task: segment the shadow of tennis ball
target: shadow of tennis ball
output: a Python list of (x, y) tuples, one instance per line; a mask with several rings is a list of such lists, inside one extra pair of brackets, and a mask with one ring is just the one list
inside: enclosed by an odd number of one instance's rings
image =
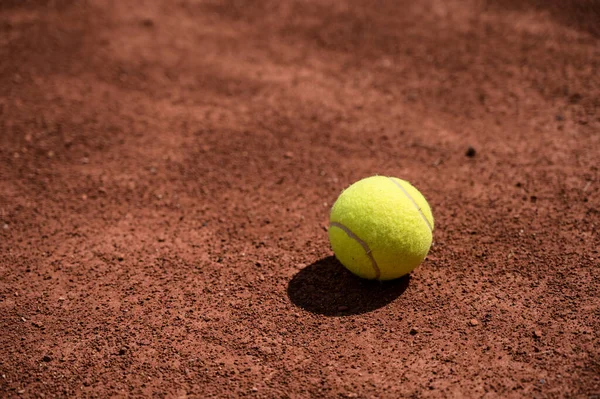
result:
[(307, 311), (328, 316), (341, 316), (365, 313), (381, 308), (395, 300), (407, 289), (410, 279), (410, 275), (394, 280), (382, 282), (362, 279), (354, 275), (344, 268), (333, 255), (319, 260), (301, 270), (290, 280), (287, 291), (291, 302)]

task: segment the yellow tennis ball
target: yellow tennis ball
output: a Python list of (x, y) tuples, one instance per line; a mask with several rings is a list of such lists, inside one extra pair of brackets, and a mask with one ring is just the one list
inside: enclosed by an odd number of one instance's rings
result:
[(329, 239), (336, 257), (347, 269), (356, 275), (365, 279), (388, 280), (398, 278), (409, 273), (423, 261), (431, 247), (434, 222), (431, 210), (426, 200), (418, 190), (406, 181), (394, 177), (372, 176), (361, 180), (351, 185), (341, 193), (331, 209), (329, 232)]

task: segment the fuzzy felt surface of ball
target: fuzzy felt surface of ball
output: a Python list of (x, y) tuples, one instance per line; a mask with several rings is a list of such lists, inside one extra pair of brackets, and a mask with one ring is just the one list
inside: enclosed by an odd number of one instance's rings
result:
[(365, 279), (388, 280), (399, 278), (409, 273), (422, 263), (429, 251), (433, 240), (434, 219), (429, 205), (421, 193), (408, 182), (394, 177), (372, 176), (356, 182), (343, 191), (334, 204), (331, 210), (328, 234), (331, 245), (337, 259), (350, 271), (356, 275)]

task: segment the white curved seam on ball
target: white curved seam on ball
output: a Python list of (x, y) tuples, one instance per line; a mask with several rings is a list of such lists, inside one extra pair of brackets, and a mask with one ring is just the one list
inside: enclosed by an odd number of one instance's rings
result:
[(347, 227), (340, 223), (336, 222), (330, 222), (330, 227), (336, 227), (340, 229), (346, 233), (349, 237), (359, 243), (364, 249), (367, 256), (370, 260), (373, 268), (376, 274), (375, 279), (379, 279), (381, 275), (380, 270), (372, 254), (372, 252), (367, 243), (361, 239), (355, 234)]
[(413, 198), (401, 184), (392, 178), (388, 177), (395, 185), (399, 187), (402, 191), (410, 200), (414, 205), (418, 211), (420, 215), (425, 222), (427, 226), (432, 233), (433, 229), (433, 228), (421, 209)]

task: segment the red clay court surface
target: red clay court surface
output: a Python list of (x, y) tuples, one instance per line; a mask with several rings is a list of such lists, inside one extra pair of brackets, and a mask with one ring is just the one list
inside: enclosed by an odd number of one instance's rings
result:
[[(600, 4), (597, 0), (245, 1), (0, 0), (0, 396), (4, 398), (104, 397), (395, 398), (600, 398)], [(334, 259), (327, 239), (328, 213), (339, 192), (354, 181), (375, 174), (395, 176), (411, 181), (428, 199), (435, 217), (434, 244), (426, 261), (408, 277), (386, 284), (357, 280)]]

